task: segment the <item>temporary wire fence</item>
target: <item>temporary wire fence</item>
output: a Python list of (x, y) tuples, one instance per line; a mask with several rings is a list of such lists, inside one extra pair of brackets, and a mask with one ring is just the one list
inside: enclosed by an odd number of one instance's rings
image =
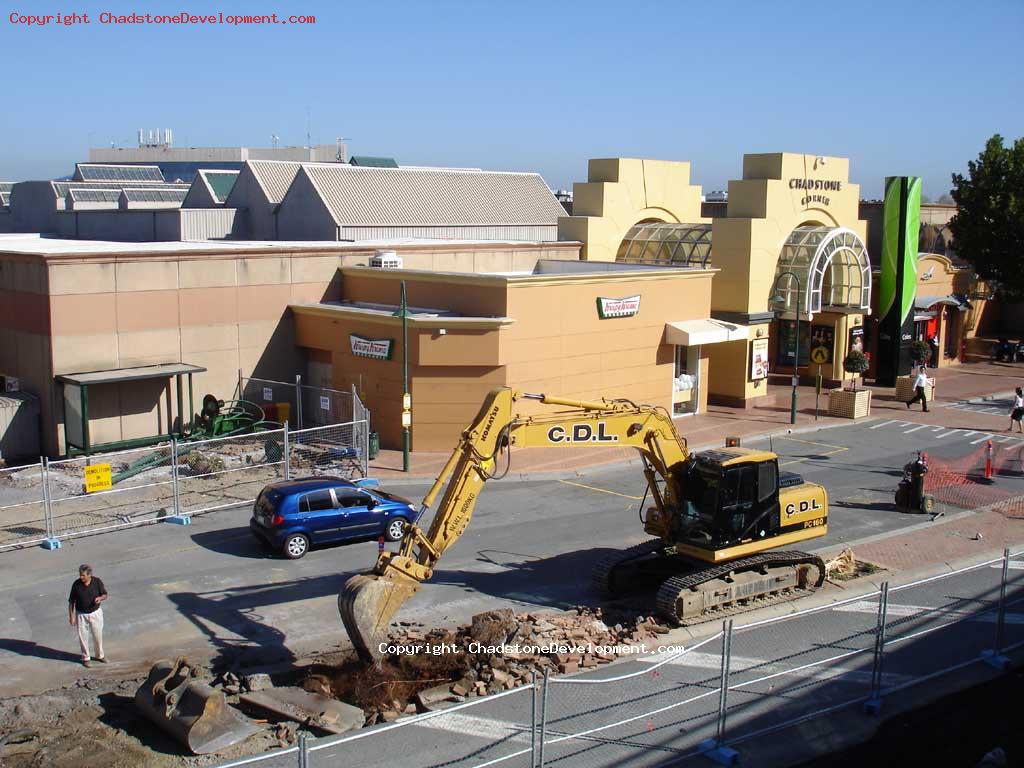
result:
[(224, 764), (219, 768), (317, 766), (356, 764), (370, 768), (392, 764), (397, 753), (405, 765), (426, 768), (503, 765), (511, 768), (557, 766), (674, 765), (708, 757), (729, 765), (749, 745), (762, 737), (851, 707), (863, 708), (866, 717), (878, 713), (887, 696), (984, 662), (1004, 670), (1009, 654), (1024, 648), (1024, 552), (1005, 551), (1001, 557), (892, 588), (886, 581), (878, 589), (839, 601), (740, 625), (726, 618), (720, 630), (688, 648), (666, 646), (655, 654), (633, 657), (617, 665), (561, 677), (547, 676), (523, 687), (337, 737), (301, 740), (298, 746)]
[[(294, 431), (286, 424), (280, 429), (194, 441), (173, 441), (161, 445), (52, 461), (42, 458), (38, 464), (0, 470), (0, 551), (38, 544), (51, 548), (59, 547), (61, 539), (106, 532), (156, 522), (188, 523), (190, 516), (253, 502), (265, 485), (293, 477), (327, 475), (357, 478), (368, 475), (368, 424), (367, 420)], [(100, 486), (90, 486), (86, 478), (101, 472)]]
[(354, 386), (348, 391), (303, 384), (301, 375), (296, 375), (294, 382), (285, 382), (261, 378), (243, 377), (239, 371), (237, 390), (238, 398), (255, 404), (261, 407), (267, 420), (288, 424), (293, 429), (299, 430), (312, 427), (369, 420), (369, 412), (359, 397)]

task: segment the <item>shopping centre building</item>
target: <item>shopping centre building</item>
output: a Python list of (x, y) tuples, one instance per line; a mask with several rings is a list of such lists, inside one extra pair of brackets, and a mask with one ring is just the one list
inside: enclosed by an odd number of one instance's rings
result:
[[(84, 380), (90, 384), (89, 430), (92, 446), (168, 433), (189, 418), (170, 374), (140, 379), (132, 373), (142, 366), (177, 366), (191, 374), (196, 394), (232, 398), (239, 375), (291, 381), (297, 373), (313, 385), (359, 391), (385, 448), (400, 446), (404, 362), (408, 362), (413, 450), (448, 450), (494, 385), (582, 398), (624, 397), (664, 407), (677, 416), (702, 412), (710, 402), (746, 407), (768, 394), (769, 373), (791, 373), (798, 354), (800, 373), (839, 382), (848, 349), (875, 349), (878, 260), (868, 255), (868, 222), (860, 216), (859, 186), (849, 182), (849, 162), (844, 158), (780, 153), (744, 156), (742, 178), (730, 182), (725, 216), (701, 217), (701, 189), (690, 181), (690, 163), (619, 158), (590, 161), (587, 182), (575, 184), (573, 216), (546, 220), (552, 208), (532, 186), (529, 204), (499, 222), (503, 194), (480, 200), (480, 189), (512, 190), (520, 176), (462, 175), (447, 189), (458, 227), (486, 235), (485, 239), (425, 238), (413, 226), (444, 227), (432, 205), (430, 222), (418, 221), (418, 197), (405, 197), (402, 218), (387, 221), (387, 203), (368, 188), (358, 197), (362, 220), (356, 221), (340, 205), (317, 213), (333, 228), (368, 227), (370, 213), (414, 236), (337, 242), (309, 241), (120, 243), (0, 236), (0, 372), (12, 375), (40, 399), (42, 450), (53, 456), (68, 450), (66, 388)], [(923, 339), (936, 335), (945, 362), (959, 358), (961, 342), (984, 326), (984, 300), (969, 269), (944, 255), (930, 254), (918, 260), (915, 314)], [(294, 169), (277, 199), (299, 201), (318, 191), (328, 200), (332, 189), (317, 181), (320, 167)], [(408, 349), (403, 349), (399, 299), (403, 281), (408, 295)], [(557, 240), (528, 238), (540, 225), (557, 230)], [(224, 205), (223, 195), (209, 194), (211, 204)]]

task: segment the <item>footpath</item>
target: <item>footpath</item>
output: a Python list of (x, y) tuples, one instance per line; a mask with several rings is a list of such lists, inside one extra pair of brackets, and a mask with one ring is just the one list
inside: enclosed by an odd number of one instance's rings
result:
[[(790, 401), (792, 388), (788, 385), (768, 384), (765, 398), (749, 409), (711, 405), (705, 413), (675, 419), (677, 429), (693, 449), (723, 444), (725, 436), (745, 439), (851, 424), (851, 420), (827, 416), (827, 391), (819, 396), (819, 413), (815, 412), (815, 390), (813, 386), (798, 386), (798, 409), (796, 425), (790, 423)], [(929, 370), (929, 376), (936, 379), (936, 406), (970, 400), (1011, 396), (1015, 387), (1024, 385), (1024, 363), (1018, 364), (984, 362)], [(514, 450), (510, 475), (541, 480), (540, 473), (584, 473), (591, 468), (636, 460), (636, 451), (628, 448), (574, 448), (570, 450), (559, 448), (529, 448)], [(866, 386), (872, 390), (872, 417), (943, 424), (951, 428), (976, 425), (976, 414), (962, 413), (934, 407), (925, 415), (918, 406), (908, 410), (906, 404), (895, 400), (892, 388)], [(402, 472), (403, 458), (401, 451), (383, 450), (370, 465), (370, 475), (392, 484), (404, 478), (434, 478), (451, 454), (444, 452), (415, 452), (411, 454), (410, 472)]]

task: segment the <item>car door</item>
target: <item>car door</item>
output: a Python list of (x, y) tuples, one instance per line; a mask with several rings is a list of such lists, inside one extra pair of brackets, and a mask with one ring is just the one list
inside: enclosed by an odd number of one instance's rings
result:
[(308, 492), (301, 497), (298, 504), (299, 520), (310, 536), (311, 541), (316, 542), (329, 541), (338, 536), (338, 521), (334, 498), (331, 489), (320, 489)]
[(353, 489), (337, 488), (335, 490), (341, 516), (341, 535), (345, 538), (350, 538), (374, 534), (381, 528), (381, 524), (378, 520), (383, 514), (379, 506), (374, 503), (372, 498), (364, 492)]

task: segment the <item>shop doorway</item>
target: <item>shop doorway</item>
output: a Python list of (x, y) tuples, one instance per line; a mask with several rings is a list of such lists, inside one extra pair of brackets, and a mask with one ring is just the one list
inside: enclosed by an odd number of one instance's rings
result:
[(672, 385), (673, 389), (672, 394), (673, 416), (681, 416), (699, 413), (700, 391), (700, 346), (680, 346), (676, 345), (675, 352), (674, 374)]

